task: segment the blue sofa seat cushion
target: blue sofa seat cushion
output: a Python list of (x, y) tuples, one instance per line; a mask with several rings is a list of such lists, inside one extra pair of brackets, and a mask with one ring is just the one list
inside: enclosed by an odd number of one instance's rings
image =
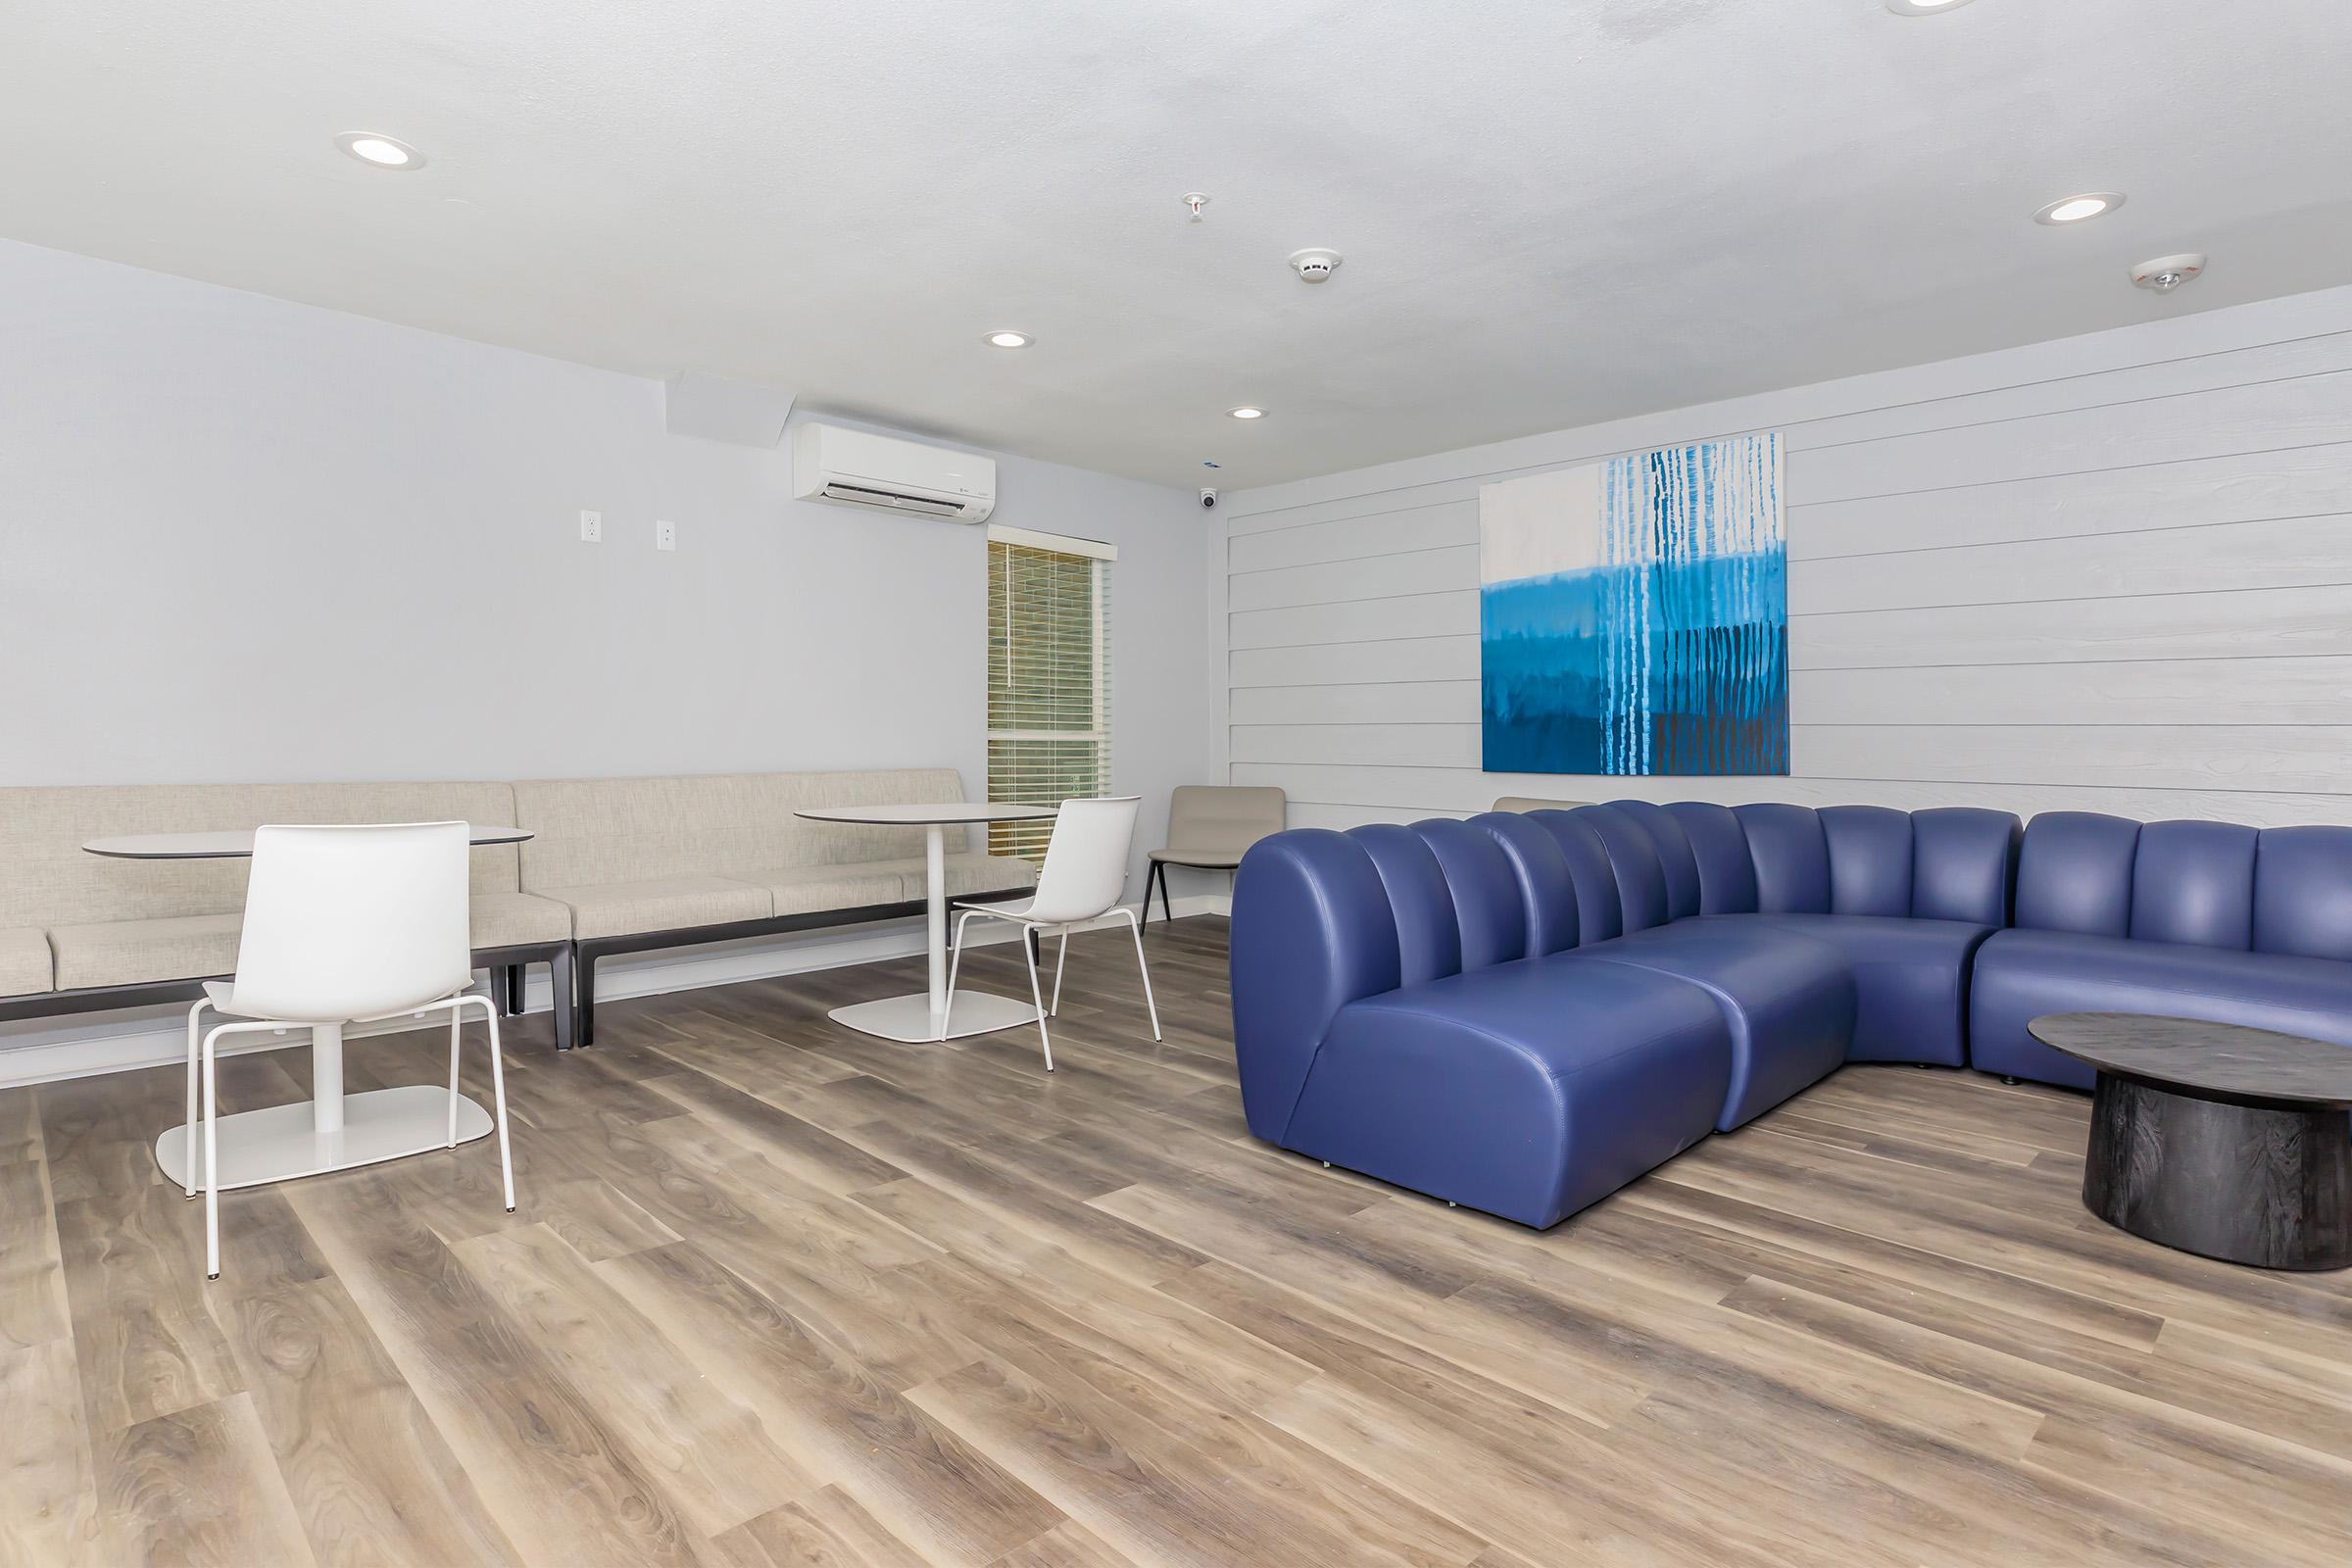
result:
[(1963, 921), (1866, 915), (1790, 913), (1707, 917), (1731, 927), (1769, 928), (1836, 948), (1849, 966), (1856, 986), (1856, 1011), (1852, 1039), (1844, 1059), (1961, 1066), (1967, 1062), (1966, 1009), (1971, 962), (1978, 949), (1996, 928)]
[(1691, 982), (1714, 996), (1731, 1030), (1733, 1074), (1715, 1123), (1720, 1130), (1730, 1131), (1828, 1075), (1844, 1060), (1855, 1017), (1855, 986), (1848, 962), (1836, 947), (1738, 916), (1678, 921), (1578, 949), (1578, 956), (1645, 968)]
[(1501, 963), (1350, 1002), (1338, 1011), (1311, 1066), (1282, 1140), (1285, 1148), (1541, 1229), (1592, 1202), (1704, 1138), (1722, 1104), (1733, 1066), (1724, 1017), (1706, 992), (1655, 973), (1566, 953)]
[(2352, 964), (2327, 959), (2060, 932), (2015, 929), (1994, 933), (1978, 951), (1971, 1014), (1971, 1061), (1979, 1070), (2079, 1088), (2093, 1087), (2095, 1070), (2032, 1039), (2026, 1026), (2036, 1015), (2067, 1011), (2119, 1011), (2234, 1023), (2352, 1046)]

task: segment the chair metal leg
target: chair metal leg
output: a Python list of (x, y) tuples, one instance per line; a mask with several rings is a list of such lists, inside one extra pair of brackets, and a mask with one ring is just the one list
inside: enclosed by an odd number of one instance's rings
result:
[(1048, 1015), (1039, 980), (1036, 944), (1036, 928), (1030, 927), (1023, 945), (1034, 1003), (1037, 1009), (1041, 1042), (1044, 1051), (1046, 1070), (1050, 1072), (1054, 1070), (1050, 1040), (1046, 1020)]
[(460, 1061), (463, 1007), (452, 1006), (450, 1019), (448, 1106), (446, 1147), (455, 1150), (458, 1142), (458, 1109), (460, 1098)]
[(1159, 885), (1162, 904), (1163, 917), (1167, 922), (1172, 924), (1172, 906), (1170, 902), (1165, 862), (1161, 862), (1158, 867), (1159, 873)]
[(1129, 918), (1147, 1004), (1154, 1040), (1159, 1041), (1163, 1038), (1156, 1012), (1156, 1008), (1141, 936), (1141, 924), (1132, 911), (1122, 910)]
[(208, 1281), (218, 1281), (220, 1272), (219, 1230), (219, 1178), (218, 1174), (216, 1044), (219, 1030), (206, 1035), (202, 1045), (202, 1060), (207, 1258), (206, 1275)]
[(186, 1076), (185, 1165), (184, 1197), (189, 1201), (198, 1197), (197, 1176), (197, 1153), (199, 1107), (200, 1033), (199, 1018), (207, 1003), (201, 1000), (189, 1008)]
[(1060, 931), (1052, 1005), (1050, 1009), (1053, 1015), (1057, 1016), (1063, 976), (1066, 966), (1069, 927), (1065, 925)]
[(494, 1123), (499, 1147), (506, 1212), (513, 1213), (516, 1211), (506, 1101), (503, 1078), (503, 1056), (496, 1008), (485, 1005), (485, 1010), (494, 1096)]
[(943, 1039), (952, 1037), (950, 1028), (965, 930), (969, 920), (983, 911), (967, 909), (959, 913), (955, 929), (947, 986), (947, 1005), (941, 1018), (941, 1034)]

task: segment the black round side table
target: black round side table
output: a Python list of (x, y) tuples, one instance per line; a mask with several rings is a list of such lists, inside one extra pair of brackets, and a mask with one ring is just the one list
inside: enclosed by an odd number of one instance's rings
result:
[(2035, 1039), (2098, 1070), (2082, 1198), (2089, 1210), (2128, 1232), (2178, 1250), (2268, 1269), (2320, 1270), (2352, 1267), (2352, 1048), (2284, 1034), (2186, 1019), (2090, 1012), (2043, 1015), (2028, 1025)]

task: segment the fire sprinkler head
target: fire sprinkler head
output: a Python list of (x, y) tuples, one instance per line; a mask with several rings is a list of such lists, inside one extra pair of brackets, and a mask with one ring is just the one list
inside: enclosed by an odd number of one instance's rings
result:
[(2200, 253), (2181, 253), (2145, 262), (2134, 268), (2132, 276), (2133, 285), (2162, 294), (2167, 294), (2201, 275), (2207, 264), (2207, 257)]

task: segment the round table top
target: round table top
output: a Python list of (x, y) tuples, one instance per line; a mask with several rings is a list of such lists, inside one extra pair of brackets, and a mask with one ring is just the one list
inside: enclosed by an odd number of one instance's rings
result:
[(2193, 1092), (2304, 1104), (2352, 1106), (2352, 1048), (2286, 1034), (2198, 1020), (2111, 1012), (2046, 1014), (2029, 1022), (2029, 1032), (2040, 1042), (2104, 1071)]
[[(81, 846), (86, 852), (105, 857), (143, 859), (175, 859), (244, 858), (254, 854), (254, 829), (123, 835), (91, 839)], [(468, 824), (470, 843), (475, 846), (520, 843), (533, 837), (532, 831), (511, 826)]]
[(847, 823), (892, 825), (923, 825), (1045, 819), (1057, 815), (1057, 805), (977, 802), (952, 802), (927, 804), (880, 804), (804, 808), (794, 814), (808, 819)]

